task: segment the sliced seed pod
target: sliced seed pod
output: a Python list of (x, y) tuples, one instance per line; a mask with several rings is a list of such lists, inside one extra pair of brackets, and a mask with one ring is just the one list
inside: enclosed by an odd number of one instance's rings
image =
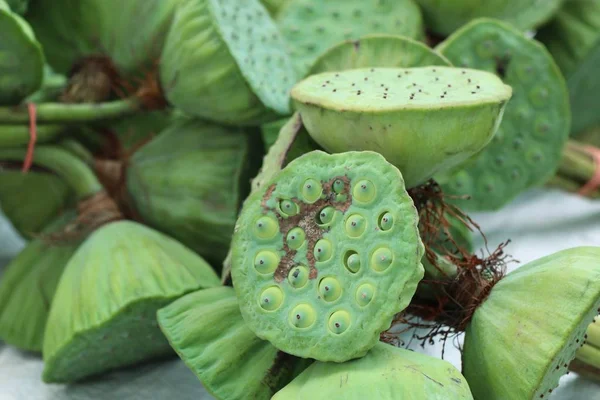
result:
[(492, 138), (501, 120), (505, 106), (513, 91), (498, 78), (488, 72), (439, 66), (416, 68), (367, 68), (317, 74), (298, 83), (292, 90), (292, 98), (306, 128), (315, 141), (329, 152), (340, 152), (352, 150), (371, 150), (379, 152), (391, 163), (398, 167), (403, 174), (407, 188), (416, 186), (431, 178), (436, 173), (455, 166), (482, 149)]
[(5, 0), (0, 0), (0, 38), (0, 54), (7, 54), (2, 59), (0, 66), (0, 105), (16, 105), (39, 88), (42, 84), (45, 59), (41, 46), (28, 23), (18, 15), (11, 10)]
[(29, 0), (4, 0), (2, 1), (6, 1), (7, 5), (8, 5), (12, 12), (22, 15), (27, 11), (28, 3), (29, 5)]
[(441, 35), (448, 35), (452, 33), (463, 25), (476, 18), (487, 17), (505, 21), (520, 30), (525, 31), (541, 25), (552, 17), (557, 11), (565, 0), (474, 0), (455, 0), (451, 1), (437, 0), (416, 0), (423, 10), (424, 18), (427, 26), (431, 31)]
[(144, 222), (174, 237), (210, 261), (216, 263), (222, 262), (228, 250), (238, 212), (243, 200), (250, 191), (250, 179), (259, 168), (255, 164), (261, 157), (253, 155), (260, 145), (252, 135), (240, 129), (228, 128), (193, 119), (184, 118), (173, 123), (155, 138), (134, 154), (127, 168), (127, 188), (135, 208)]
[(149, 359), (169, 354), (171, 350), (156, 322), (156, 311), (186, 293), (203, 288), (218, 286), (220, 282), (218, 277), (205, 261), (187, 248), (169, 237), (137, 223), (128, 221), (119, 221), (102, 226), (84, 241), (67, 265), (58, 285), (48, 318), (43, 347), (44, 365), (43, 378), (45, 382), (72, 382), (116, 368), (128, 366)]
[(429, 66), (433, 65), (448, 66), (452, 65), (447, 59), (424, 44), (403, 36), (386, 35), (381, 34), (364, 36), (355, 40), (347, 40), (329, 49), (318, 58), (311, 67), (308, 75), (313, 75), (318, 73), (370, 67), (398, 67), (403, 68)]
[[(66, 264), (77, 249), (78, 243), (66, 245), (54, 245), (46, 242), (40, 238), (36, 238), (27, 244), (25, 248), (8, 264), (0, 282), (0, 339), (9, 344), (18, 348), (29, 351), (41, 352), (45, 327), (49, 309), (53, 299), (55, 290)], [(68, 212), (59, 216), (44, 229), (43, 233), (52, 233), (66, 226), (75, 216), (75, 212)]]
[(556, 387), (560, 376), (566, 373), (569, 364), (585, 341), (586, 328), (596, 315), (600, 306), (600, 247), (581, 247), (558, 252), (534, 261), (512, 272), (498, 282), (492, 289), (489, 295), (476, 310), (466, 332), (463, 354), (463, 372), (476, 399), (517, 399), (530, 400), (547, 398)]
[(514, 94), (506, 109), (496, 136), (486, 148), (463, 165), (451, 171), (442, 172), (437, 178), (446, 193), (453, 195), (469, 195), (471, 199), (457, 201), (461, 208), (471, 210), (493, 210), (501, 207), (528, 188), (541, 185), (553, 176), (559, 164), (564, 146), (568, 137), (571, 117), (567, 89), (564, 79), (551, 56), (541, 44), (527, 37), (508, 25), (494, 20), (480, 19), (467, 24), (438, 46), (438, 50), (455, 64), (468, 68), (475, 68), (495, 73), (514, 89)]
[(430, 356), (379, 342), (362, 358), (342, 363), (331, 363), (315, 362), (296, 378), (274, 396), (272, 400), (297, 400), (306, 399), (323, 400), (336, 399), (359, 400), (371, 398), (381, 400), (411, 399), (444, 400), (473, 400), (467, 381), (451, 363)]
[[(236, 225), (232, 246), (232, 277), (244, 319), (258, 337), (268, 340), (278, 349), (301, 357), (340, 362), (362, 356), (379, 341), (379, 334), (389, 327), (393, 316), (407, 306), (423, 276), (423, 269), (420, 262), (424, 249), (418, 233), (416, 208), (404, 188), (401, 173), (376, 152), (352, 152), (330, 155), (320, 151), (313, 151), (294, 160), (272, 179), (248, 197)], [(383, 229), (379, 225), (380, 215), (392, 215), (393, 223)]]
[(209, 392), (218, 399), (229, 400), (240, 400), (245, 399), (268, 400), (277, 391), (303, 370), (312, 361), (300, 359), (280, 352), (268, 342), (260, 339), (247, 327), (241, 315), (234, 290), (230, 287), (218, 287), (197, 291), (181, 298), (157, 312), (160, 327), (172, 346), (180, 357), (195, 374)]
[(305, 76), (316, 59), (329, 48), (344, 40), (355, 40), (362, 36), (376, 33), (401, 35), (420, 40), (424, 35), (424, 31), (421, 13), (414, 0), (398, 0), (394, 1), (384, 0), (348, 0), (342, 3), (333, 1), (309, 0), (290, 0), (286, 6), (277, 16), (277, 22), (288, 44), (296, 69), (300, 76)]
[(598, 76), (598, 66), (600, 62), (600, 1), (585, 1), (567, 0), (551, 22), (535, 36), (544, 43), (558, 64), (567, 80), (570, 94), (571, 106), (573, 114), (571, 132), (573, 134), (579, 134), (587, 128), (599, 123), (597, 94), (600, 89), (600, 80)]
[(277, 119), (278, 114), (285, 115), (290, 113), (289, 100), (289, 90), (297, 80), (284, 43), (275, 24), (259, 0), (194, 0), (183, 4), (178, 8), (172, 28), (168, 35), (160, 65), (160, 79), (166, 98), (175, 106), (189, 114), (222, 123), (238, 125), (254, 125)]
[(74, 199), (72, 193), (66, 183), (59, 177), (51, 173), (40, 171), (26, 173), (6, 170), (0, 172), (0, 206), (5, 215), (19, 233), (28, 239), (45, 227), (62, 211), (66, 209)]

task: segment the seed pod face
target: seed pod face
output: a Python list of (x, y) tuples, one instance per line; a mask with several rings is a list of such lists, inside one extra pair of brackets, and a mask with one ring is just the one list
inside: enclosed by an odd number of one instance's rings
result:
[(557, 11), (565, 0), (546, 0), (542, 1), (534, 0), (455, 0), (451, 1), (429, 0), (416, 0), (421, 7), (427, 27), (439, 35), (447, 36), (465, 24), (474, 19), (486, 17), (502, 20), (523, 31), (538, 27), (551, 18)]
[[(53, 245), (46, 243), (39, 237), (29, 242), (25, 248), (8, 264), (0, 282), (0, 339), (6, 343), (23, 350), (41, 352), (48, 311), (53, 299), (55, 290), (61, 275), (67, 263), (77, 248), (79, 244), (65, 245)], [(48, 226), (44, 229), (44, 233), (51, 233), (65, 227), (75, 216), (75, 212), (68, 212), (59, 216)]]
[(222, 262), (229, 247), (239, 207), (249, 191), (249, 180), (257, 168), (253, 165), (255, 141), (250, 134), (239, 129), (227, 128), (198, 120), (185, 118), (174, 122), (133, 156), (127, 170), (127, 187), (137, 211), (146, 223), (174, 237), (210, 261), (216, 263)]
[(295, 379), (274, 396), (272, 400), (289, 400), (312, 399), (317, 400), (340, 399), (356, 400), (369, 399), (387, 400), (406, 399), (448, 400), (473, 400), (467, 381), (453, 365), (446, 361), (384, 343), (378, 342), (363, 358), (341, 363), (333, 363), (315, 362)]
[(2, 171), (0, 175), (0, 206), (6, 216), (18, 232), (28, 238), (37, 233), (46, 226), (68, 205), (71, 193), (68, 187), (59, 177), (52, 174), (37, 172), (30, 172), (26, 174), (14, 171)]
[(199, 0), (186, 3), (178, 9), (173, 26), (168, 35), (160, 66), (160, 78), (166, 97), (172, 104), (191, 115), (197, 116), (223, 123), (238, 125), (259, 124), (277, 118), (277, 114), (285, 115), (290, 113), (289, 102), (289, 90), (297, 79), (284, 44), (275, 24), (259, 0)]
[(234, 290), (230, 287), (216, 287), (191, 293), (160, 309), (157, 314), (160, 327), (173, 348), (185, 363), (196, 375), (206, 389), (216, 398), (236, 400), (249, 399), (270, 399), (273, 394), (300, 372), (309, 361), (289, 356), (281, 358), (277, 349), (267, 341), (258, 338), (246, 325), (241, 315)]
[[(393, 315), (407, 307), (424, 272), (420, 260), (424, 250), (417, 229), (417, 214), (412, 200), (405, 191), (400, 173), (380, 155), (372, 152), (354, 152), (332, 155), (319, 151), (313, 151), (293, 161), (261, 189), (252, 194), (246, 201), (237, 223), (232, 244), (232, 276), (243, 317), (250, 328), (260, 337), (270, 341), (278, 349), (301, 357), (340, 362), (362, 356), (378, 341), (380, 332), (388, 328)], [(384, 214), (394, 215), (394, 225), (383, 232), (377, 225), (378, 217)]]
[(511, 94), (511, 88), (503, 84), (501, 80), (492, 74), (481, 71), (440, 66), (416, 68), (367, 68), (325, 73), (311, 76), (298, 83), (292, 90), (292, 98), (306, 128), (315, 141), (329, 152), (341, 152), (353, 150), (372, 150), (380, 153), (391, 163), (400, 169), (409, 188), (424, 182), (437, 172), (457, 165), (483, 148), (492, 138), (502, 117), (503, 110)]
[(463, 353), (463, 372), (469, 383), (475, 398), (496, 399), (520, 399), (529, 400), (545, 398), (557, 387), (560, 376), (566, 373), (570, 362), (575, 356), (576, 351), (584, 344), (586, 329), (598, 312), (600, 304), (600, 247), (581, 247), (558, 252), (530, 263), (509, 274), (495, 285), (488, 297), (477, 309), (470, 324), (467, 328)]
[(123, 221), (111, 223), (100, 228), (87, 238), (68, 263), (58, 285), (50, 311), (43, 345), (44, 367), (43, 376), (44, 382), (72, 382), (116, 368), (127, 366), (162, 355), (169, 354), (170, 349), (156, 322), (156, 311), (181, 296), (196, 289), (219, 286), (219, 278), (205, 261), (190, 250), (169, 237), (134, 222)]
[(325, 72), (371, 67), (397, 67), (402, 68), (419, 67), (433, 65), (448, 66), (452, 65), (447, 59), (424, 44), (403, 36), (372, 34), (360, 38), (356, 40), (348, 40), (338, 44), (325, 52), (317, 59), (311, 67), (308, 75), (312, 75)]
[(45, 60), (42, 48), (27, 21), (11, 10), (5, 0), (0, 0), (0, 38), (0, 54), (5, 54), (0, 61), (0, 105), (15, 105), (40, 88), (43, 78), (43, 72)]
[(139, 77), (144, 70), (151, 68), (160, 56), (167, 31), (170, 26), (174, 12), (181, 0), (124, 0), (35, 0), (29, 5), (27, 18), (43, 46), (49, 64), (59, 73), (67, 74), (75, 63), (89, 56), (105, 55), (109, 57), (122, 75), (126, 77)]
[(553, 176), (561, 158), (562, 150), (568, 137), (570, 122), (570, 111), (567, 88), (560, 71), (550, 55), (540, 43), (528, 38), (509, 26), (497, 21), (483, 19), (474, 21), (462, 28), (438, 47), (439, 51), (455, 64), (470, 68), (476, 68), (498, 74), (506, 83), (514, 88), (514, 95), (506, 108), (502, 122), (494, 139), (485, 149), (463, 165), (450, 172), (440, 174), (439, 180), (447, 193), (454, 195), (470, 195), (470, 200), (457, 201), (463, 209), (476, 210), (492, 210), (500, 208), (523, 191), (533, 186), (540, 185)]
[(309, 0), (290, 0), (284, 9), (278, 14), (277, 22), (288, 44), (296, 68), (300, 76), (305, 76), (313, 62), (329, 48), (345, 40), (355, 40), (362, 36), (375, 33), (401, 35), (420, 40), (423, 36), (423, 24), (420, 10), (413, 0), (366, 0), (348, 0), (342, 3), (333, 1)]

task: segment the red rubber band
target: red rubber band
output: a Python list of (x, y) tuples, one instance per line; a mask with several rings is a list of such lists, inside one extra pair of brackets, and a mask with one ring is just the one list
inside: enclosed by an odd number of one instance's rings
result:
[(22, 168), (23, 173), (27, 173), (31, 167), (33, 162), (35, 146), (37, 139), (37, 132), (36, 111), (36, 107), (34, 103), (28, 103), (29, 122), (29, 129), (30, 139), (28, 145), (26, 157), (24, 161), (23, 170)]
[(587, 196), (599, 188), (600, 188), (600, 149), (592, 146), (586, 146), (581, 148), (590, 155), (593, 159), (595, 163), (595, 170), (594, 174), (586, 184), (579, 190), (578, 194), (583, 196)]

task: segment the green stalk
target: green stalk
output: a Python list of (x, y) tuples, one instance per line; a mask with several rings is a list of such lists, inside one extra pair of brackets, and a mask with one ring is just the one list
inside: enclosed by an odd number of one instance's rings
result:
[[(68, 151), (59, 147), (53, 146), (38, 146), (35, 151), (34, 164), (45, 168), (55, 173), (63, 179), (74, 191), (79, 200), (82, 200), (104, 190), (104, 189), (91, 168), (83, 161)], [(26, 149), (0, 149), (0, 160), (11, 161), (20, 161), (24, 160), (27, 154)]]
[(67, 138), (62, 140), (58, 144), (59, 146), (67, 150), (72, 154), (76, 156), (83, 161), (89, 166), (94, 166), (94, 157), (90, 151), (82, 144), (76, 140), (71, 138)]
[[(29, 127), (24, 125), (0, 125), (0, 148), (17, 147), (27, 145), (31, 138)], [(61, 125), (41, 125), (36, 128), (37, 143), (46, 143), (51, 142), (57, 139), (65, 129), (65, 126)]]
[[(584, 145), (574, 140), (569, 140), (563, 151), (562, 158), (556, 174), (547, 184), (547, 186), (554, 187), (568, 192), (577, 193), (594, 177), (597, 168), (595, 160), (589, 153), (582, 149)], [(597, 189), (585, 195), (590, 198), (600, 198), (600, 188)]]

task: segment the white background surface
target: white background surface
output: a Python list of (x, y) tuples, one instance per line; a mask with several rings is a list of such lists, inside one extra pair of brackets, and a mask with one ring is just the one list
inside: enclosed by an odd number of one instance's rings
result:
[[(41, 382), (42, 361), (36, 356), (20, 352), (0, 343), (0, 400), (135, 400), (139, 399), (194, 400), (213, 399), (203, 389), (196, 377), (176, 358), (168, 361), (150, 364), (130, 370), (112, 373), (96, 381), (69, 386), (59, 385), (46, 385)], [(560, 192), (546, 190), (528, 193), (498, 213), (473, 215), (488, 237), (490, 250), (508, 238), (513, 239), (506, 251), (523, 264), (537, 258), (560, 250), (583, 245), (600, 245), (600, 200), (595, 202)], [(550, 400), (600, 400), (600, 385), (583, 379), (572, 373), (561, 380), (561, 386), (551, 395)], [(8, 225), (0, 220), (0, 265), (22, 245)], [(459, 352), (450, 346), (446, 347), (446, 359), (460, 368)], [(414, 347), (418, 351), (422, 351), (440, 357), (440, 347), (436, 345), (425, 349)], [(510, 269), (519, 267), (514, 263)]]

